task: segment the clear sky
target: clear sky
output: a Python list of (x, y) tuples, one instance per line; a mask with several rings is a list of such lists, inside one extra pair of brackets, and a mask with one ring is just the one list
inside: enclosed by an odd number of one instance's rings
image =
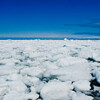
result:
[(0, 37), (62, 37), (69, 36), (76, 37), (83, 36), (88, 37), (86, 36), (100, 37), (100, 0), (0, 0)]

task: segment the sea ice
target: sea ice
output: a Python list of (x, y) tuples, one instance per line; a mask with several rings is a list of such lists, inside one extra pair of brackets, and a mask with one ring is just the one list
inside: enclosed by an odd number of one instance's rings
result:
[(78, 80), (80, 81), (75, 81), (73, 84), (76, 90), (85, 91), (89, 91), (91, 89), (90, 84), (91, 83), (87, 80)]
[(70, 82), (62, 82), (54, 80), (55, 81), (51, 81), (44, 86), (41, 90), (41, 96), (42, 96), (44, 100), (59, 100), (57, 99), (64, 100), (68, 100), (71, 98), (69, 97), (71, 89), (73, 89), (73, 88)]
[(75, 92), (77, 93), (73, 92), (72, 92), (71, 96), (72, 94), (72, 100), (93, 100), (93, 97), (89, 96), (86, 95), (80, 92)]
[(23, 75), (36, 76), (41, 77), (41, 76), (45, 70), (46, 69), (42, 69), (38, 67), (33, 67), (29, 68), (25, 68), (21, 70), (21, 74)]
[[(84, 40), (31, 40), (0, 40), (0, 100), (53, 100), (92, 100), (99, 97), (98, 93), (100, 93), (100, 41)], [(89, 59), (90, 57), (92, 60), (91, 62)]]

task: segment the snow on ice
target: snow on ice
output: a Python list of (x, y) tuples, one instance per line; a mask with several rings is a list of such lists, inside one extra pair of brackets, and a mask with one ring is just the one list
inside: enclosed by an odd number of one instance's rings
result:
[(0, 40), (0, 100), (94, 100), (100, 100), (100, 41), (98, 40), (72, 40), (74, 41), (68, 40)]

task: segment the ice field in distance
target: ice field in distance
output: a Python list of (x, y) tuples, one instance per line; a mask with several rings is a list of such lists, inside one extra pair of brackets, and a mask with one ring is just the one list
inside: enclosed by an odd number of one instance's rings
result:
[(68, 40), (64, 39), (66, 40), (0, 40), (0, 100), (100, 100), (100, 40)]

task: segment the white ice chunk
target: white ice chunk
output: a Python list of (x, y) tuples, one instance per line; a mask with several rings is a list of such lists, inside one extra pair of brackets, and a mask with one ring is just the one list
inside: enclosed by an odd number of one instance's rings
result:
[(7, 76), (7, 80), (13, 81), (17, 80), (21, 80), (22, 78), (23, 77), (19, 74), (17, 74), (13, 73), (15, 74), (11, 74)]
[(93, 100), (93, 97), (85, 95), (85, 94), (78, 92), (75, 93), (74, 91), (71, 95), (72, 99), (73, 100)]
[[(9, 91), (7, 89), (9, 88), (5, 87), (0, 87), (0, 96), (6, 95), (5, 94)], [(0, 98), (0, 100), (1, 100), (1, 99)]]
[(52, 81), (48, 83), (42, 88), (41, 93), (42, 98), (43, 96), (43, 100), (69, 100), (68, 97), (69, 99), (69, 95), (72, 88), (73, 88), (69, 82), (68, 83), (64, 82), (56, 81)]
[(21, 74), (24, 75), (36, 76), (41, 77), (41, 76), (44, 72), (45, 71), (44, 68), (42, 69), (38, 67), (32, 67), (30, 68), (25, 68), (21, 70)]
[(71, 65), (79, 63), (83, 63), (88, 62), (84, 59), (83, 59), (76, 57), (65, 57), (67, 58), (62, 58), (57, 61), (57, 65), (61, 67), (65, 67)]
[(8, 75), (13, 73), (17, 73), (17, 70), (15, 69), (11, 66), (0, 66), (0, 76), (4, 75)]
[(9, 82), (9, 86), (10, 90), (20, 92), (26, 92), (27, 91), (27, 87), (25, 85), (22, 81), (11, 81), (13, 82)]
[(3, 100), (26, 100), (30, 99), (35, 100), (39, 97), (38, 94), (32, 93), (27, 94), (23, 93), (19, 93), (15, 91), (11, 91), (6, 95), (5, 95)]
[(56, 76), (59, 80), (64, 81), (70, 81), (85, 80), (91, 80), (92, 78), (91, 74), (91, 70), (89, 66), (89, 64), (85, 63), (80, 64), (82, 63), (78, 64), (77, 64), (66, 67), (61, 68), (54, 70), (49, 70), (45, 72), (44, 76), (47, 77)]
[(39, 78), (36, 77), (24, 76), (22, 80), (23, 80), (24, 83), (30, 86), (37, 84), (40, 82)]
[(87, 80), (80, 80), (73, 83), (73, 84), (77, 91), (78, 90), (83, 91), (87, 91), (91, 89), (90, 84), (91, 83)]

